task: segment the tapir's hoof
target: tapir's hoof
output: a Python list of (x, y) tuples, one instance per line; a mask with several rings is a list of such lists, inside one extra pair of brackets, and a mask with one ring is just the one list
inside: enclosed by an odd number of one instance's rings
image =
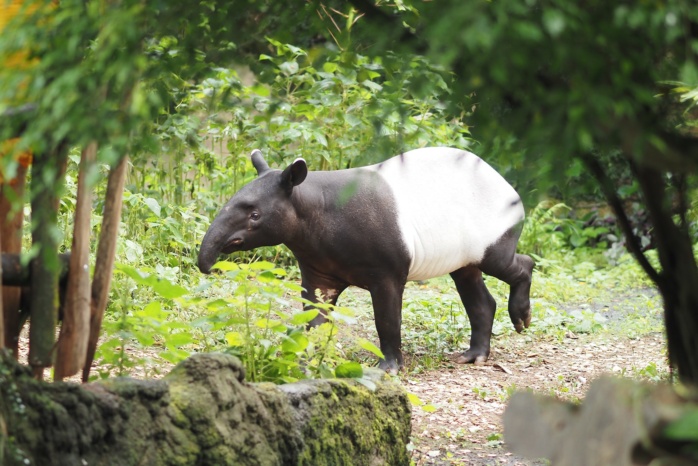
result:
[(512, 316), (512, 322), (517, 332), (521, 333), (524, 329), (529, 327), (531, 322), (531, 311), (530, 306), (521, 314), (520, 318), (517, 316), (516, 318)]
[(454, 362), (458, 364), (467, 364), (471, 363), (475, 365), (484, 365), (488, 358), (488, 354), (483, 354), (482, 352), (469, 349), (455, 358)]
[(383, 370), (389, 375), (397, 375), (401, 367), (396, 360), (387, 361), (385, 360), (381, 360), (378, 367)]

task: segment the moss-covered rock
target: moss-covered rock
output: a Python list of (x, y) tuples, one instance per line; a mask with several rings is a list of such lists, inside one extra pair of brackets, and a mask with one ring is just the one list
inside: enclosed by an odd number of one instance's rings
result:
[(84, 385), (65, 383), (47, 384), (33, 380), (23, 368), (4, 358), (0, 367), (0, 464), (73, 465), (258, 465), (330, 464), (395, 465), (410, 464), (406, 449), (410, 431), (410, 406), (404, 390), (379, 371), (369, 371), (365, 376), (376, 384), (374, 392), (351, 380), (315, 380), (281, 386), (245, 383), (243, 369), (236, 357), (220, 354), (200, 354), (187, 359), (162, 380), (148, 381), (120, 378)]

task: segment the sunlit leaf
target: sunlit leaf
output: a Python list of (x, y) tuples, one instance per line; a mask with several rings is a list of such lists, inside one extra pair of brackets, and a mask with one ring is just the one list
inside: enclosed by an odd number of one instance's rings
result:
[(249, 264), (249, 269), (252, 270), (273, 270), (275, 267), (275, 265), (269, 262), (265, 261), (257, 261)]
[(363, 376), (363, 369), (361, 365), (357, 362), (349, 362), (338, 365), (334, 371), (337, 378), (358, 378)]
[(227, 261), (220, 261), (215, 263), (212, 267), (212, 269), (217, 269), (223, 271), (235, 271), (240, 269), (239, 265), (233, 262)]
[(285, 337), (282, 343), (282, 351), (289, 353), (297, 353), (303, 351), (308, 347), (309, 341), (305, 334), (300, 332), (297, 332)]
[(297, 313), (291, 317), (290, 323), (294, 325), (301, 325), (306, 324), (315, 318), (320, 312), (316, 309), (311, 309), (306, 311)]
[(429, 413), (437, 411), (437, 408), (434, 406), (430, 404), (426, 404), (420, 407), (424, 411)]
[(370, 341), (364, 338), (359, 338), (357, 341), (360, 347), (372, 353), (378, 357), (384, 360), (384, 355), (380, 349), (374, 344)]
[(409, 392), (407, 393), (408, 399), (413, 406), (420, 406), (424, 405), (424, 402), (416, 395), (412, 393)]
[(246, 342), (244, 335), (239, 332), (228, 332), (225, 336), (226, 343), (230, 346), (243, 346)]

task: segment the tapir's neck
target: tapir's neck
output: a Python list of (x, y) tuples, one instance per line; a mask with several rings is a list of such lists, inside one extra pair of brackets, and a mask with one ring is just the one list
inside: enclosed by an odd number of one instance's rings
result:
[(294, 188), (291, 198), (291, 203), (294, 211), (283, 241), (297, 256), (305, 251), (321, 252), (330, 245), (326, 244), (336, 237), (337, 231), (344, 228), (343, 223), (347, 221), (342, 210), (346, 200), (343, 201), (342, 196), (346, 196), (347, 186), (361, 178), (363, 174), (363, 169), (349, 169), (329, 172), (310, 172), (304, 182)]

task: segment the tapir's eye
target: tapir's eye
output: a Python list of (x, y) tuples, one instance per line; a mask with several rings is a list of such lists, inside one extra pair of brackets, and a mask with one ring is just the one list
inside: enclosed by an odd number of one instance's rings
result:
[(251, 220), (255, 220), (255, 221), (260, 219), (260, 215), (259, 212), (255, 211), (254, 211), (252, 212), (251, 212), (249, 217), (250, 217)]

